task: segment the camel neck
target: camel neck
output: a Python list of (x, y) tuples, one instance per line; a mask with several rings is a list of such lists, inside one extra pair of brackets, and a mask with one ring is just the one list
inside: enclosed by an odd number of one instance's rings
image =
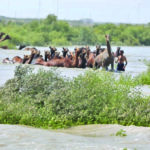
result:
[(107, 40), (107, 50), (110, 58), (112, 56), (111, 52), (111, 48), (109, 40)]
[(75, 59), (73, 65), (73, 67), (77, 67), (78, 65), (78, 52), (76, 52), (75, 55)]

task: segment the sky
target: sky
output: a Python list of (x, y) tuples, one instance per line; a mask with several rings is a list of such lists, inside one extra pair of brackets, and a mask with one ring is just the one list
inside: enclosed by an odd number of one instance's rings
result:
[(150, 22), (150, 0), (0, 0), (0, 16), (12, 17), (21, 18), (45, 18), (49, 14), (54, 14), (58, 16), (58, 19), (73, 20), (77, 20), (86, 18), (90, 18), (91, 19), (95, 22), (102, 22), (123, 23), (138, 23), (136, 24), (146, 23)]

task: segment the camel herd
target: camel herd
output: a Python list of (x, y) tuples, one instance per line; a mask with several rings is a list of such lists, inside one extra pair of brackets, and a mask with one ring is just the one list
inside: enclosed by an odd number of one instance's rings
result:
[(86, 47), (76, 48), (75, 47), (74, 52), (69, 51), (69, 49), (67, 48), (63, 48), (62, 53), (62, 55), (59, 54), (61, 53), (56, 51), (58, 50), (54, 47), (49, 46), (50, 50), (49, 51), (45, 51), (44, 56), (41, 55), (39, 50), (38, 50), (35, 48), (26, 48), (26, 50), (30, 50), (32, 54), (28, 55), (24, 55), (24, 57), (22, 58), (18, 56), (13, 57), (11, 61), (9, 58), (5, 58), (3, 61), (3, 63), (13, 63), (28, 64), (32, 64), (48, 66), (65, 67), (72, 68), (76, 67), (77, 68), (84, 68), (88, 67), (93, 68), (98, 68), (102, 67), (103, 68), (108, 69), (108, 67), (111, 63), (111, 68), (113, 71), (114, 67), (114, 57), (115, 57), (114, 53), (111, 52), (111, 48), (108, 35), (106, 35), (105, 38), (106, 38), (106, 42), (107, 48), (101, 48), (100, 46), (96, 46), (96, 49), (93, 53), (88, 46)]

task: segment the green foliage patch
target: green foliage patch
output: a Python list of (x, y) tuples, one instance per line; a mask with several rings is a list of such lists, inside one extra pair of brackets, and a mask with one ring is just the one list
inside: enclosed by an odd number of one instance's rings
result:
[(43, 46), (56, 45), (54, 46), (73, 45), (94, 45), (98, 44), (103, 45), (105, 44), (105, 37), (106, 33), (111, 35), (111, 40), (113, 45), (128, 45), (132, 46), (143, 45), (150, 45), (150, 26), (149, 24), (145, 25), (141, 25), (121, 24), (109, 24), (111, 23), (103, 24), (96, 24), (92, 26), (83, 26), (77, 25), (79, 26), (73, 26), (69, 24), (69, 23), (65, 21), (57, 20), (57, 17), (54, 15), (48, 15), (47, 18), (39, 20), (34, 20), (30, 22), (25, 23), (21, 22), (22, 23), (11, 21), (1, 21), (0, 23), (0, 27), (1, 31), (0, 32), (4, 32), (8, 34), (12, 37), (12, 40), (6, 41), (0, 44), (1, 46), (6, 45), (10, 48), (15, 48), (17, 44), (18, 45), (24, 44), (26, 45)]
[(71, 80), (64, 79), (54, 72), (55, 70), (46, 71), (42, 70), (36, 71), (27, 66), (17, 66), (15, 73), (15, 77), (7, 82), (0, 90), (0, 123), (16, 124), (20, 124), (46, 128), (63, 128), (72, 126), (76, 125), (93, 124), (116, 124), (129, 125), (146, 126), (150, 126), (150, 98), (143, 98), (138, 90), (132, 90), (137, 84), (133, 78), (125, 76), (121, 76), (120, 79), (116, 79), (113, 73), (100, 71), (90, 71)]
[(145, 61), (145, 63), (147, 66), (148, 67), (146, 72), (141, 73), (137, 78), (137, 80), (138, 80), (140, 84), (145, 85), (150, 85), (150, 61)]

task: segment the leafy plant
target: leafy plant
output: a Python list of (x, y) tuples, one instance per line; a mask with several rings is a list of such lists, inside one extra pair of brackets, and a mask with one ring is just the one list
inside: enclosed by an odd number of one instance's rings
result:
[(117, 131), (115, 135), (117, 136), (121, 136), (122, 137), (127, 136), (126, 131), (122, 129), (118, 130), (120, 131)]

